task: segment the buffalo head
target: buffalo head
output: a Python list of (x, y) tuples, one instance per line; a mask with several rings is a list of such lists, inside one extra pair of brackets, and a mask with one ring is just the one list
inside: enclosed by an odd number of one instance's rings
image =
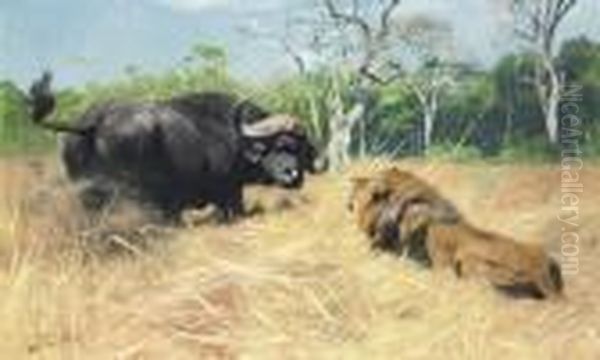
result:
[(245, 141), (244, 152), (244, 158), (254, 165), (252, 170), (248, 170), (246, 175), (249, 175), (254, 182), (269, 183), (275, 183), (288, 188), (299, 188), (304, 183), (304, 171), (315, 172), (314, 164), (317, 156), (317, 151), (310, 141), (303, 126), (298, 119), (289, 115), (277, 114), (251, 124), (243, 124), (241, 130)]

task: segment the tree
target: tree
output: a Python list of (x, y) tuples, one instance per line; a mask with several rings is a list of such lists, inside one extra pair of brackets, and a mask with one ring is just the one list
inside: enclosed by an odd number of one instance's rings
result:
[(492, 77), (487, 72), (471, 69), (469, 76), (462, 80), (453, 88), (451, 93), (441, 107), (439, 116), (444, 118), (444, 122), (436, 126), (436, 133), (444, 138), (442, 145), (451, 145), (453, 149), (458, 149), (464, 146), (474, 146), (484, 155), (491, 155), (498, 151), (501, 144), (504, 127), (497, 110), (496, 95)]
[(560, 50), (557, 63), (560, 70), (564, 73), (565, 79), (568, 83), (576, 84), (582, 87), (581, 92), (580, 110), (578, 116), (585, 120), (583, 125), (588, 133), (593, 130), (597, 133), (600, 129), (600, 105), (597, 100), (600, 96), (600, 43), (594, 42), (584, 37), (580, 37), (565, 42)]
[[(252, 19), (237, 28), (241, 35), (254, 42), (259, 41), (285, 54), (293, 67), (294, 71), (292, 75), (267, 87), (260, 91), (262, 98), (276, 111), (289, 113), (299, 117), (304, 123), (315, 145), (322, 150), (327, 141), (326, 117), (323, 110), (323, 101), (330, 85), (329, 77), (317, 68), (315, 61), (318, 57), (318, 51), (314, 46), (319, 40), (319, 35), (314, 32), (312, 26), (308, 27), (305, 21), (313, 21), (296, 15), (286, 14), (283, 28), (273, 28), (268, 25)], [(322, 153), (319, 161), (324, 168), (327, 162)]]
[[(399, 6), (401, 0), (383, 0), (374, 5), (369, 6), (370, 11), (366, 11), (367, 6), (361, 6), (360, 0), (354, 0), (349, 3), (337, 0), (321, 0), (324, 8), (327, 22), (330, 33), (335, 34), (333, 43), (343, 60), (347, 60), (350, 67), (351, 86), (349, 100), (350, 106), (344, 106), (344, 98), (338, 80), (333, 80), (336, 85), (332, 89), (332, 95), (329, 102), (332, 115), (329, 121), (330, 140), (327, 147), (327, 152), (330, 164), (333, 169), (339, 169), (348, 164), (353, 130), (359, 124), (359, 149), (361, 156), (366, 152), (365, 132), (366, 126), (365, 122), (372, 103), (369, 94), (369, 90), (374, 84), (386, 82), (390, 80), (382, 77), (378, 70), (378, 66), (386, 63), (385, 58), (386, 52), (389, 48), (392, 31), (392, 16)], [(348, 37), (349, 32), (352, 36)]]
[(417, 69), (411, 73), (405, 73), (401, 64), (395, 65), (399, 74), (403, 74), (403, 81), (416, 97), (420, 105), (423, 118), (423, 141), (425, 149), (429, 148), (432, 142), (432, 136), (440, 105), (440, 99), (448, 89), (455, 85), (462, 66), (458, 65), (454, 60), (452, 28), (445, 22), (434, 19), (426, 15), (417, 14), (402, 20), (396, 28), (398, 35), (404, 42), (409, 53), (419, 65)]
[[(287, 19), (284, 32), (254, 28), (253, 34), (262, 34), (257, 38), (275, 40), (294, 63), (300, 77), (305, 78), (309, 82), (312, 77), (311, 72), (319, 73), (318, 64), (330, 68), (333, 63), (336, 70), (329, 71), (329, 81), (325, 82), (326, 86), (325, 107), (329, 115), (326, 120), (327, 128), (324, 132), (328, 135), (326, 150), (328, 161), (332, 169), (340, 169), (348, 163), (353, 146), (353, 134), (358, 132), (359, 153), (363, 155), (366, 151), (366, 121), (372, 107), (372, 95), (373, 85), (388, 82), (387, 76), (380, 71), (381, 65), (387, 63), (386, 56), (391, 43), (392, 27), (392, 18), (396, 9), (400, 4), (400, 0), (380, 0), (375, 5), (372, 1), (360, 0), (317, 0), (319, 11), (303, 14)], [(312, 96), (312, 104), (318, 103)], [(318, 111), (313, 111), (313, 119)]]
[(201, 42), (192, 47), (189, 55), (183, 59), (185, 64), (180, 70), (180, 74), (184, 82), (188, 83), (188, 87), (195, 89), (218, 90), (226, 89), (231, 86), (228, 68), (227, 50), (219, 45)]
[(513, 21), (516, 35), (523, 40), (530, 50), (536, 54), (538, 63), (535, 76), (533, 80), (537, 89), (537, 93), (545, 118), (545, 125), (549, 140), (554, 144), (558, 142), (558, 111), (561, 97), (561, 93), (564, 80), (555, 63), (555, 46), (558, 30), (567, 15), (577, 5), (577, 0), (509, 0), (510, 9), (513, 16)]
[(424, 63), (419, 71), (407, 78), (406, 84), (416, 97), (420, 105), (423, 118), (423, 139), (425, 149), (428, 149), (432, 143), (432, 136), (434, 127), (437, 119), (441, 98), (446, 91), (455, 84), (458, 71), (457, 67), (451, 64), (445, 64), (437, 59), (432, 59)]
[(495, 101), (496, 122), (503, 126), (501, 130), (507, 143), (523, 140), (530, 137), (547, 137), (544, 115), (540, 106), (535, 84), (529, 80), (535, 77), (537, 66), (536, 54), (526, 53), (524, 54), (509, 54), (500, 59), (491, 72), (495, 93)]
[(586, 37), (583, 36), (564, 42), (560, 50), (557, 61), (557, 65), (564, 75), (567, 80), (579, 80), (585, 77), (587, 73), (594, 71), (598, 66), (600, 62), (600, 44), (592, 41)]

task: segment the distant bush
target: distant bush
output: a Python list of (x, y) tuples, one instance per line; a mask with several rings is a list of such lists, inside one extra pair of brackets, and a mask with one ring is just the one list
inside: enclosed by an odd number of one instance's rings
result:
[(30, 121), (27, 109), (25, 96), (22, 93), (15, 85), (9, 82), (2, 82), (0, 85), (0, 153), (4, 154), (21, 152), (25, 151), (32, 152), (44, 151), (51, 147), (53, 140), (53, 136), (37, 130), (35, 126)]
[(480, 160), (484, 157), (480, 149), (471, 145), (459, 144), (455, 144), (448, 142), (435, 144), (430, 146), (426, 153), (427, 158), (438, 160), (457, 162), (464, 162)]
[(323, 146), (326, 142), (328, 135), (327, 121), (329, 114), (326, 103), (331, 87), (331, 79), (326, 75), (317, 73), (303, 76), (293, 76), (265, 86), (261, 88), (260, 87), (249, 91), (254, 94), (253, 99), (273, 112), (283, 112), (295, 115), (303, 121), (311, 136), (319, 146)]
[(540, 136), (525, 140), (517, 140), (505, 143), (497, 158), (502, 161), (511, 162), (553, 162), (558, 160), (560, 156), (560, 153), (557, 147), (551, 145), (545, 137)]
[(589, 158), (600, 159), (600, 125), (596, 125), (596, 126), (589, 130), (586, 134), (584, 141), (582, 145), (582, 152), (584, 157)]

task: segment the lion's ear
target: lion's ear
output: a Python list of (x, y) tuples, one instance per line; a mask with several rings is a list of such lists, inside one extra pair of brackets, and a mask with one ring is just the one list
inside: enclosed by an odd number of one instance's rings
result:
[(371, 178), (365, 177), (352, 177), (349, 179), (351, 184), (354, 188), (362, 188), (368, 184), (371, 180)]
[(387, 199), (391, 193), (390, 187), (384, 179), (371, 179), (370, 186), (370, 191), (373, 201), (378, 202)]

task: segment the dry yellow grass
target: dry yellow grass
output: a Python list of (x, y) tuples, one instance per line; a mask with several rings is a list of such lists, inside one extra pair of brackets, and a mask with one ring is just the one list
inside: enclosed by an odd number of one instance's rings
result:
[[(451, 274), (431, 272), (402, 259), (370, 253), (365, 237), (356, 230), (345, 208), (346, 177), (353, 173), (367, 173), (373, 165), (358, 164), (345, 176), (327, 175), (310, 180), (301, 194), (289, 195), (280, 190), (250, 189), (249, 204), (261, 203), (266, 212), (227, 227), (206, 224), (178, 230), (168, 229), (149, 248), (131, 244), (126, 255), (113, 256), (93, 251), (79, 240), (87, 222), (66, 186), (57, 179), (56, 164), (45, 161), (36, 166), (28, 160), (0, 161), (0, 355), (6, 359), (459, 359), (600, 359), (600, 264), (596, 240), (600, 232), (600, 170), (591, 168), (583, 172), (585, 191), (582, 204), (580, 274), (566, 278), (567, 303), (556, 303), (506, 299), (477, 282), (457, 281)], [(463, 165), (405, 162), (398, 165), (410, 169), (434, 183), (478, 225), (529, 241), (543, 241), (555, 250), (560, 242), (556, 217), (560, 207), (558, 173), (550, 167)], [(141, 227), (144, 219), (127, 209), (108, 223), (110, 228)]]

